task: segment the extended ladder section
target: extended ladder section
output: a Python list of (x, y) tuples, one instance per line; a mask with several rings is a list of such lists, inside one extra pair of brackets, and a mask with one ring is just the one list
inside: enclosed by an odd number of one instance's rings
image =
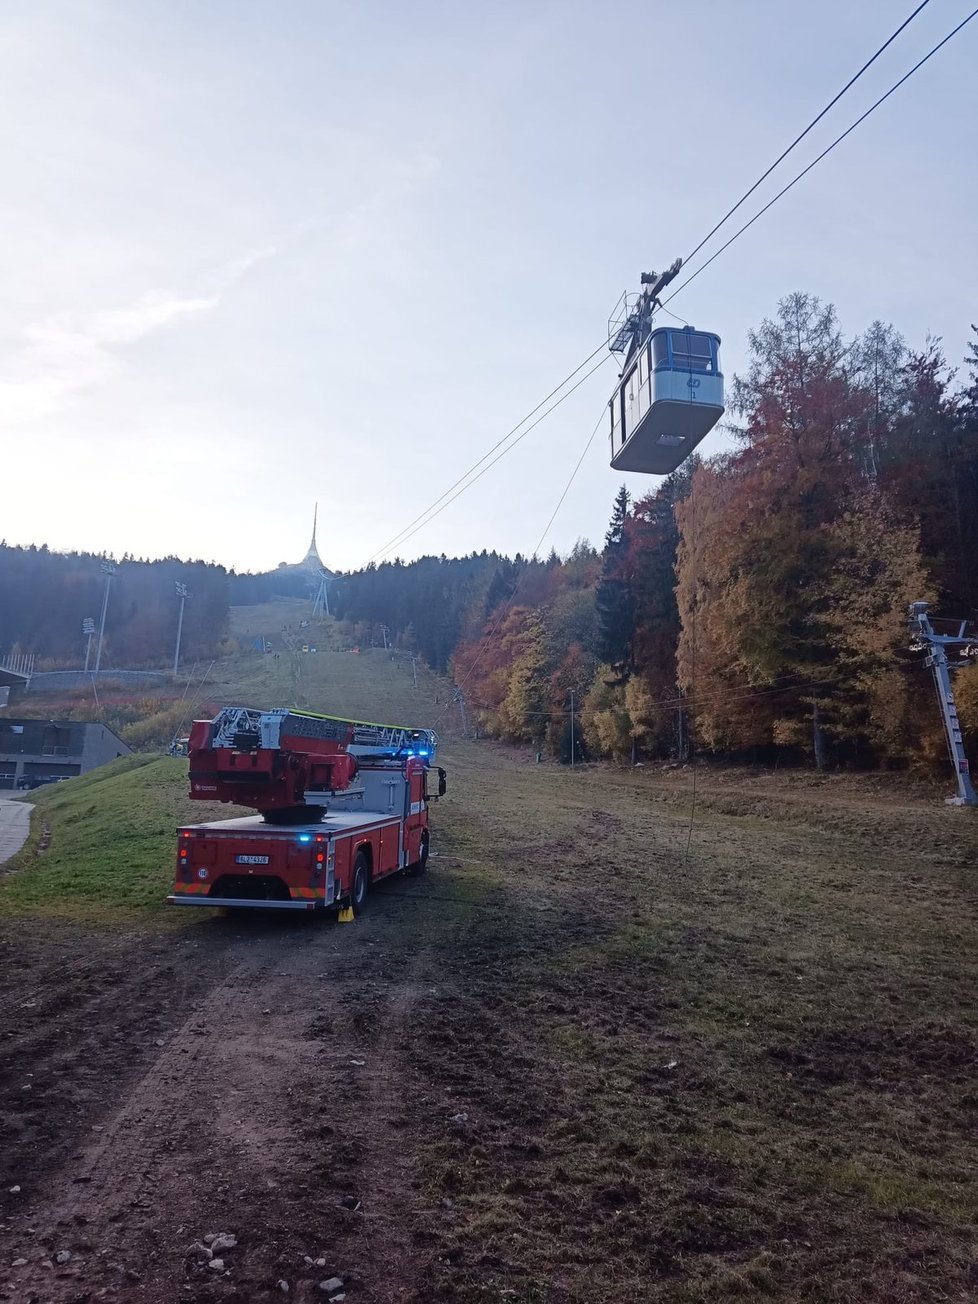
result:
[[(267, 711), (243, 707), (226, 707), (212, 720), (195, 721), (189, 739), (190, 796), (195, 799), (233, 803), (258, 809), (267, 819), (287, 820), (311, 815), (310, 805), (317, 807), (314, 818), (322, 816), (325, 797), (350, 792), (361, 761), (366, 765), (403, 769), (406, 763), (427, 766), (435, 761), (438, 738), (433, 730), (385, 725), (280, 708)], [(317, 794), (310, 802), (306, 794)]]
[(216, 748), (246, 749), (255, 747), (301, 749), (297, 744), (304, 741), (316, 752), (342, 749), (356, 756), (417, 755), (433, 762), (436, 755), (438, 736), (434, 730), (395, 725), (385, 725), (281, 708), (264, 711), (240, 707), (225, 707), (211, 723), (210, 746)]

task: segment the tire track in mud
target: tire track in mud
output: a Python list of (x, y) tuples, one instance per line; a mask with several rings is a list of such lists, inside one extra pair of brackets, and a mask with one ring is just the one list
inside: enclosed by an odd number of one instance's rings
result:
[[(430, 1213), (420, 1197), (417, 1137), (419, 1081), (411, 1066), (411, 1046), (423, 1032), (416, 1023), (420, 1002), (443, 990), (443, 976), (423, 914), (423, 897), (432, 890), (423, 880), (407, 887), (396, 879), (372, 893), (367, 913), (346, 936), (350, 943), (335, 970), (330, 1013), (313, 1021), (308, 1032), (319, 1041), (320, 1084), (325, 1076), (341, 1104), (326, 1123), (311, 1121), (307, 1129), (310, 1147), (317, 1147), (321, 1163), (313, 1173), (333, 1235), (325, 1258), (344, 1281), (346, 1294), (362, 1304), (384, 1304), (411, 1299), (429, 1249), (425, 1223)], [(297, 1298), (303, 1299), (311, 1283), (299, 1283)], [(412, 908), (401, 898), (416, 897)]]
[[(423, 991), (418, 978), (426, 956), (415, 954), (404, 973), (384, 995), (380, 1028), (367, 1053), (370, 1057), (357, 1084), (357, 1095), (362, 1104), (361, 1121), (364, 1149), (359, 1175), (363, 1206), (358, 1239), (358, 1271), (372, 1304), (383, 1304), (403, 1298), (403, 1282), (415, 1279), (417, 1267), (413, 1232), (418, 1216), (414, 1157), (399, 1144), (399, 1131), (406, 1123), (405, 1111), (413, 1102), (404, 1049), (412, 1037), (411, 1018)], [(398, 1212), (394, 1220), (389, 1216), (392, 1208)]]
[[(273, 1151), (268, 1134), (256, 1145), (252, 1130), (240, 1127), (230, 1143), (228, 1113), (240, 1088), (228, 1090), (228, 1080), (239, 1081), (253, 1047), (254, 1000), (245, 995), (262, 980), (270, 966), (269, 960), (245, 959), (191, 1011), (151, 1067), (133, 1086), (95, 1141), (75, 1155), (72, 1175), (62, 1174), (61, 1195), (32, 1213), (41, 1246), (40, 1255), (13, 1274), (17, 1286), (30, 1292), (39, 1287), (52, 1303), (77, 1298), (80, 1286), (93, 1290), (128, 1283), (125, 1295), (135, 1300), (144, 1262), (158, 1259), (158, 1249), (144, 1237), (149, 1214), (187, 1220), (197, 1211), (197, 1196), (207, 1184), (200, 1169), (209, 1168), (219, 1148), (221, 1168), (245, 1152), (250, 1169), (257, 1168)], [(54, 1275), (43, 1264), (71, 1247), (71, 1240), (82, 1248)]]
[(51, 1178), (112, 1111), (107, 1083), (118, 1093), (146, 1071), (147, 1058), (155, 1061), (162, 1038), (187, 1008), (187, 996), (174, 972), (181, 963), (197, 970), (202, 988), (210, 987), (222, 967), (222, 945), (202, 956), (193, 938), (146, 938), (128, 932), (107, 937), (94, 931), (78, 932), (56, 924), (35, 925), (23, 919), (5, 927), (0, 952), (3, 976), (0, 1016), (0, 1239), (5, 1231), (17, 1232), (25, 1220), (23, 1209), (50, 1195)]
[[(21, 1261), (0, 1276), (0, 1299), (72, 1304), (99, 1299), (155, 1304), (176, 1300), (281, 1299), (280, 1280), (288, 1281), (292, 1300), (318, 1299), (317, 1281), (341, 1274), (358, 1301), (404, 1299), (397, 1287), (413, 1276), (412, 1161), (399, 1131), (405, 1096), (404, 1048), (428, 953), (421, 947), (405, 955), (400, 902), (375, 896), (370, 913), (349, 930), (325, 920), (213, 924), (213, 947), (226, 952), (219, 981), (202, 981), (202, 992), (175, 1028), (156, 1037), (154, 1063), (119, 1084), (119, 1102), (66, 1144), (76, 1147), (50, 1167), (27, 1213), (0, 1227), (0, 1263)], [(239, 1243), (225, 1254), (222, 1273), (209, 1269), (207, 1257), (194, 1247), (209, 1232), (232, 1232)], [(124, 993), (137, 1006), (173, 976), (156, 969)], [(91, 1014), (106, 1023), (105, 995)], [(101, 1076), (101, 1091), (111, 1092), (111, 1072)]]

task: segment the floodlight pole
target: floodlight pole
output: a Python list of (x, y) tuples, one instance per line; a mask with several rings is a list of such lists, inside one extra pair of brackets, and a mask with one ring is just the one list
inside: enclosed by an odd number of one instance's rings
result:
[(89, 669), (90, 657), (92, 642), (95, 632), (95, 624), (93, 618), (84, 618), (82, 626), (82, 632), (86, 637), (86, 650), (84, 671), (87, 673)]
[(176, 596), (180, 599), (179, 617), (173, 668), (173, 674), (177, 675), (178, 671), (185, 603), (189, 593), (187, 586), (180, 582), (176, 582), (175, 587)]
[(99, 674), (103, 646), (104, 632), (111, 580), (117, 569), (115, 563), (108, 561), (102, 561), (100, 568), (105, 577), (105, 587), (104, 591), (94, 673)]

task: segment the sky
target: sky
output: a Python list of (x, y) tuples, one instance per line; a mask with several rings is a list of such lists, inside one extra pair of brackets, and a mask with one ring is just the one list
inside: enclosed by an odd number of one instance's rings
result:
[[(0, 268), (0, 539), (136, 556), (180, 555), (258, 571), (303, 558), (318, 501), (320, 555), (340, 571), (395, 555), (568, 551), (580, 536), (601, 543), (619, 484), (641, 496), (659, 481), (610, 469), (605, 411), (616, 373), (612, 358), (465, 493), (397, 547), (387, 545), (604, 341), (614, 302), (646, 272), (684, 256), (911, 11), (914, 0), (702, 0), (696, 5), (626, 0), (611, 8), (575, 0), (208, 0), (37, 0), (7, 9), (0, 27)], [(978, 24), (977, 18), (670, 305), (687, 321), (720, 334), (727, 381), (747, 364), (747, 334), (794, 289), (834, 302), (846, 334), (891, 321), (915, 348), (935, 334), (958, 365), (978, 310), (975, 216), (978, 211)], [(971, 0), (933, 0), (736, 217), (746, 219), (971, 10)], [(583, 452), (581, 467), (548, 534), (543, 532)], [(731, 443), (719, 428), (700, 447), (708, 455)], [(689, 267), (691, 271), (723, 241), (727, 227)]]

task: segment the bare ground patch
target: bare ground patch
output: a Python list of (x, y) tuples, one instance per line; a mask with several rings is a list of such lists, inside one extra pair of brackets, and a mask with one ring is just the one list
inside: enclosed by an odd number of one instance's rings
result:
[[(974, 822), (922, 798), (855, 787), (783, 798), (779, 777), (751, 777), (744, 799), (765, 809), (726, 814), (719, 806), (740, 796), (702, 777), (688, 860), (689, 789), (656, 776), (529, 767), (497, 750), (464, 745), (451, 757), (452, 799), (438, 808), (432, 873), (378, 890), (356, 926), (216, 919), (162, 935), (6, 924), (2, 990), (0, 1298), (43, 1301), (260, 1301), (327, 1298), (317, 1283), (336, 1274), (350, 1302), (712, 1300), (910, 1301), (972, 1298), (976, 1186)], [(235, 1235), (220, 1272), (196, 1246), (208, 1231)]]

